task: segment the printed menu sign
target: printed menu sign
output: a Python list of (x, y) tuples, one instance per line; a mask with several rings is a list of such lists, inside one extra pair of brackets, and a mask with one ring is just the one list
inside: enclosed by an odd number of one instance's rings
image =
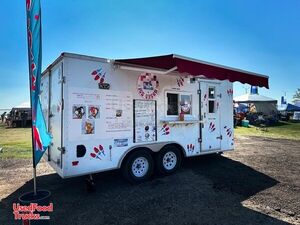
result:
[(157, 140), (156, 123), (156, 101), (152, 100), (134, 100), (134, 140), (136, 143), (141, 142), (150, 142), (155, 141)]
[(104, 98), (105, 106), (105, 132), (110, 135), (117, 134), (113, 136), (127, 137), (132, 135), (132, 97), (130, 92), (124, 92), (110, 91), (105, 94)]
[[(133, 105), (132, 94), (129, 92), (107, 90), (70, 88), (69, 97), (69, 104), (70, 106), (68, 110), (69, 115), (68, 120), (69, 120), (68, 125), (68, 137), (71, 141), (95, 139), (116, 138), (131, 138), (133, 135)], [(116, 142), (118, 146), (126, 144), (124, 140), (122, 143)]]

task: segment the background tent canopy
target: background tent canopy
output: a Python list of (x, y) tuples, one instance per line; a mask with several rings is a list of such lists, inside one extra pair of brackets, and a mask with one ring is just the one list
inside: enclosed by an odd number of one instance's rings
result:
[(202, 75), (206, 77), (206, 78), (222, 80), (228, 80), (232, 82), (237, 81), (243, 83), (247, 83), (254, 86), (264, 87), (269, 88), (268, 80), (268, 76), (263, 75), (251, 72), (229, 67), (211, 63), (181, 56), (173, 54), (166, 55), (143, 58), (127, 59), (121, 59), (115, 60), (115, 63), (120, 64), (131, 65), (136, 66), (153, 68), (160, 69), (168, 71), (176, 71), (180, 73), (185, 73), (189, 74), (193, 76), (198, 76)]
[(272, 102), (276, 104), (277, 102), (277, 100), (261, 95), (257, 94), (245, 94), (240, 96), (234, 97), (234, 102), (241, 103), (246, 103), (263, 102)]
[(19, 105), (12, 108), (21, 108), (19, 109), (23, 108), (27, 108), (25, 109), (30, 108), (31, 108), (30, 103), (31, 102), (24, 102)]
[(284, 107), (279, 107), (279, 110), (282, 111), (290, 111), (291, 112), (296, 111), (300, 111), (300, 107), (299, 107), (295, 105), (289, 104), (289, 103), (285, 105), (282, 106)]
[(277, 111), (276, 104), (277, 104), (277, 100), (261, 95), (257, 94), (246, 94), (234, 98), (234, 102), (239, 103), (247, 103), (252, 105), (256, 107), (255, 108), (256, 112), (260, 112), (266, 114), (271, 114)]

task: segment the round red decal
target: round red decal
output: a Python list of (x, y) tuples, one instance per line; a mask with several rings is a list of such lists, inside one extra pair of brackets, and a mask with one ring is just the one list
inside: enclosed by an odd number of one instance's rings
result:
[(159, 82), (157, 76), (151, 73), (143, 73), (138, 77), (137, 88), (139, 95), (146, 99), (152, 99), (158, 94), (158, 90)]

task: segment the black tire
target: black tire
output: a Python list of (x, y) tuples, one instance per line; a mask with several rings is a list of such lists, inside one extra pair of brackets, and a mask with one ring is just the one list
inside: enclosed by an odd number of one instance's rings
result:
[[(133, 183), (139, 183), (143, 182), (147, 180), (152, 176), (154, 164), (153, 159), (149, 151), (148, 151), (144, 149), (140, 149), (133, 152), (128, 156), (126, 160), (123, 164), (121, 169), (124, 177), (126, 179), (130, 182)], [(143, 167), (148, 167), (148, 169), (143, 171)], [(140, 176), (137, 176), (139, 170), (141, 172)], [(148, 166), (145, 165), (148, 163)], [(134, 164), (136, 165), (138, 166), (134, 166)], [(140, 168), (137, 167), (140, 166)]]
[[(158, 172), (164, 175), (168, 175), (174, 173), (180, 166), (182, 159), (181, 153), (179, 149), (176, 146), (172, 145), (168, 145), (164, 147), (158, 152), (158, 153), (156, 157), (156, 168)], [(164, 160), (164, 157), (166, 156), (168, 161)], [(174, 158), (174, 153), (177, 156), (175, 157)], [(176, 162), (171, 161), (173, 160), (176, 160)], [(168, 154), (168, 156), (165, 155)], [(174, 164), (175, 162), (175, 166)]]

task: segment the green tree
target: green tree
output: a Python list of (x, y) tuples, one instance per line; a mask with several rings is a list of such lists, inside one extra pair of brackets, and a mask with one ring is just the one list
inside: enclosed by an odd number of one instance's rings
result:
[(300, 101), (300, 89), (299, 87), (293, 97), (293, 101), (295, 104), (296, 101)]

